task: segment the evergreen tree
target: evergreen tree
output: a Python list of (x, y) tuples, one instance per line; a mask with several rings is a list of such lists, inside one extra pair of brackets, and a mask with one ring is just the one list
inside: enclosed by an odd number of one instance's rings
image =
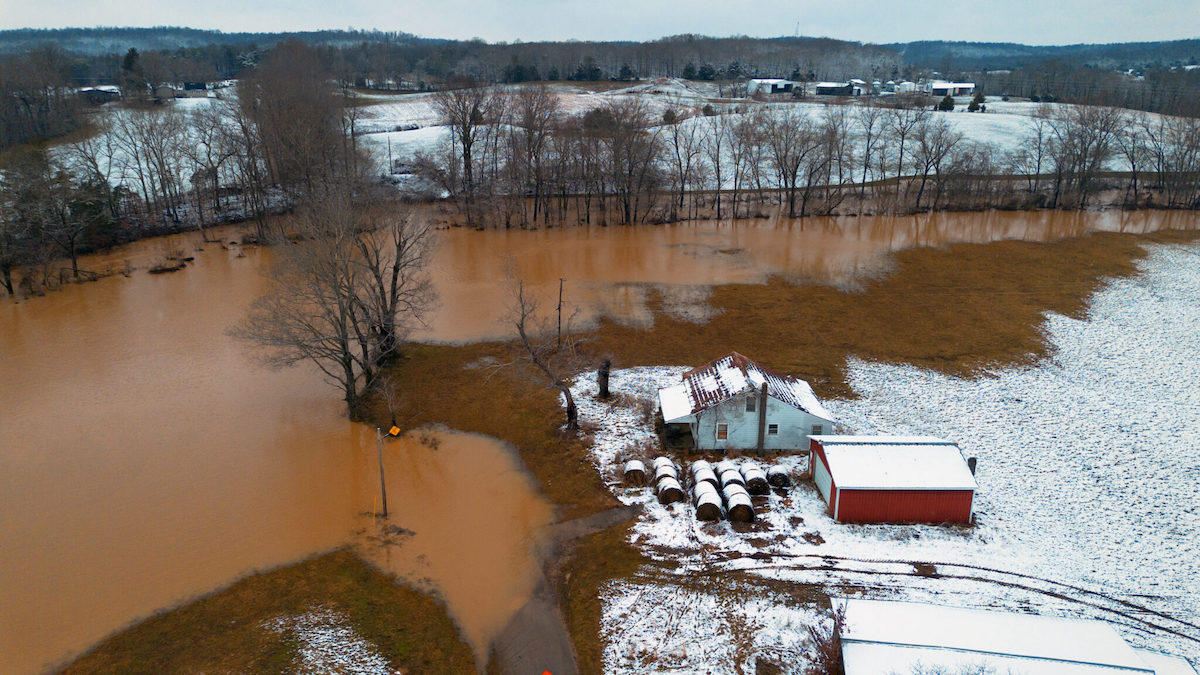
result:
[(968, 112), (975, 112), (980, 110), (985, 100), (981, 92), (976, 92), (976, 93), (972, 100), (968, 106)]
[(955, 107), (955, 103), (953, 97), (948, 93), (937, 106), (937, 110), (942, 111), (953, 111)]

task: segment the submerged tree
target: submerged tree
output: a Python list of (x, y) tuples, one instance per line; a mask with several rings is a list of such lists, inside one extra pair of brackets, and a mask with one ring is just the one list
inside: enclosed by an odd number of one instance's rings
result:
[(274, 249), (269, 292), (254, 303), (246, 319), (232, 330), (232, 334), (266, 348), (266, 363), (280, 367), (307, 361), (314, 363), (342, 392), (351, 418), (360, 419), (364, 394), (372, 388), (382, 366), (399, 353), (411, 327), (419, 323), (434, 299), (425, 267), (432, 239), (427, 223), (361, 205), (361, 197), (345, 183), (326, 188), (321, 197), (301, 209), (295, 230)]

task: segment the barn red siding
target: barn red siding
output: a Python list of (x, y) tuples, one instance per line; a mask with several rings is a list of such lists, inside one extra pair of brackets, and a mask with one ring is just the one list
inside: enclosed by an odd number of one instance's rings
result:
[(857, 523), (911, 522), (920, 523), (970, 523), (973, 490), (884, 490), (838, 489), (836, 502), (831, 498), (831, 514), (834, 504), (840, 502), (836, 512), (838, 521)]

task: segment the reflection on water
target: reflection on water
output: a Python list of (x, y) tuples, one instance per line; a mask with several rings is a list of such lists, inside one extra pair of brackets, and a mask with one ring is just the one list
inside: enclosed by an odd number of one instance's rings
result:
[[(151, 265), (176, 248), (197, 258), (178, 274), (117, 276), (21, 302), (0, 301), (0, 672), (30, 673), (81, 650), (138, 617), (226, 584), (246, 572), (281, 564), (351, 541), (378, 489), (373, 432), (345, 421), (337, 394), (311, 367), (272, 372), (258, 365), (225, 331), (262, 291), (266, 250), (204, 243), (190, 234), (137, 243), (82, 262), (87, 269)], [(503, 276), (508, 259), (552, 307), (560, 278), (566, 278), (566, 300), (586, 320), (604, 314), (626, 321), (647, 321), (648, 289), (659, 288), (672, 311), (703, 316), (710, 283), (757, 283), (774, 274), (841, 284), (881, 269), (889, 251), (910, 246), (1011, 238), (1047, 240), (1098, 229), (1140, 232), (1163, 228), (1196, 228), (1195, 212), (1036, 213), (937, 214), (907, 218), (764, 219), (744, 222), (506, 232), (442, 231), (432, 274), (443, 303), (420, 338), (459, 341), (507, 334), (501, 324), (509, 292)], [(395, 522), (418, 533), (378, 559), (389, 570), (426, 579), (442, 589), (456, 618), (476, 648), (522, 597), (527, 536), (550, 516), (509, 454), (476, 437), (453, 436), (435, 454), (408, 440), (388, 446), (387, 459)]]
[(553, 507), (541, 494), (531, 476), (523, 471), (515, 450), (488, 436), (443, 430), (422, 430), (395, 440), (385, 440), (384, 461), (391, 524), (406, 531), (392, 535), (393, 544), (380, 546), (374, 540), (363, 547), (367, 557), (383, 569), (438, 591), (482, 663), (487, 657), (487, 646), (531, 594), (539, 567), (535, 553), (545, 526), (553, 520)]

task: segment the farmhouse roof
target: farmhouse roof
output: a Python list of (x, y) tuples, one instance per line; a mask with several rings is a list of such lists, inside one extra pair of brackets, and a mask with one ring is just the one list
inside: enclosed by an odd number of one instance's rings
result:
[(1092, 675), (1122, 673), (1133, 675), (1196, 674), (1184, 659), (1131, 648), (1112, 626), (1105, 622), (891, 601), (840, 598), (835, 601), (845, 608), (845, 625), (840, 634), (846, 675), (886, 672), (908, 672), (919, 663), (925, 667), (951, 670), (966, 666), (986, 666), (990, 672), (1021, 672), (1030, 675)]
[(750, 81), (757, 83), (770, 84), (787, 84), (792, 82), (789, 80), (777, 78), (755, 78)]
[(793, 377), (778, 374), (736, 352), (727, 355), (685, 373), (680, 383), (660, 390), (660, 400), (665, 420), (669, 422), (712, 408), (736, 396), (756, 391), (766, 382), (768, 395), (809, 414), (833, 422), (833, 417), (821, 404), (806, 381)]
[(850, 82), (819, 82), (814, 85), (814, 87), (819, 88), (839, 88), (848, 86)]
[(842, 489), (975, 490), (977, 484), (956, 443), (929, 436), (855, 436), (819, 435), (809, 437), (821, 445), (834, 484)]

